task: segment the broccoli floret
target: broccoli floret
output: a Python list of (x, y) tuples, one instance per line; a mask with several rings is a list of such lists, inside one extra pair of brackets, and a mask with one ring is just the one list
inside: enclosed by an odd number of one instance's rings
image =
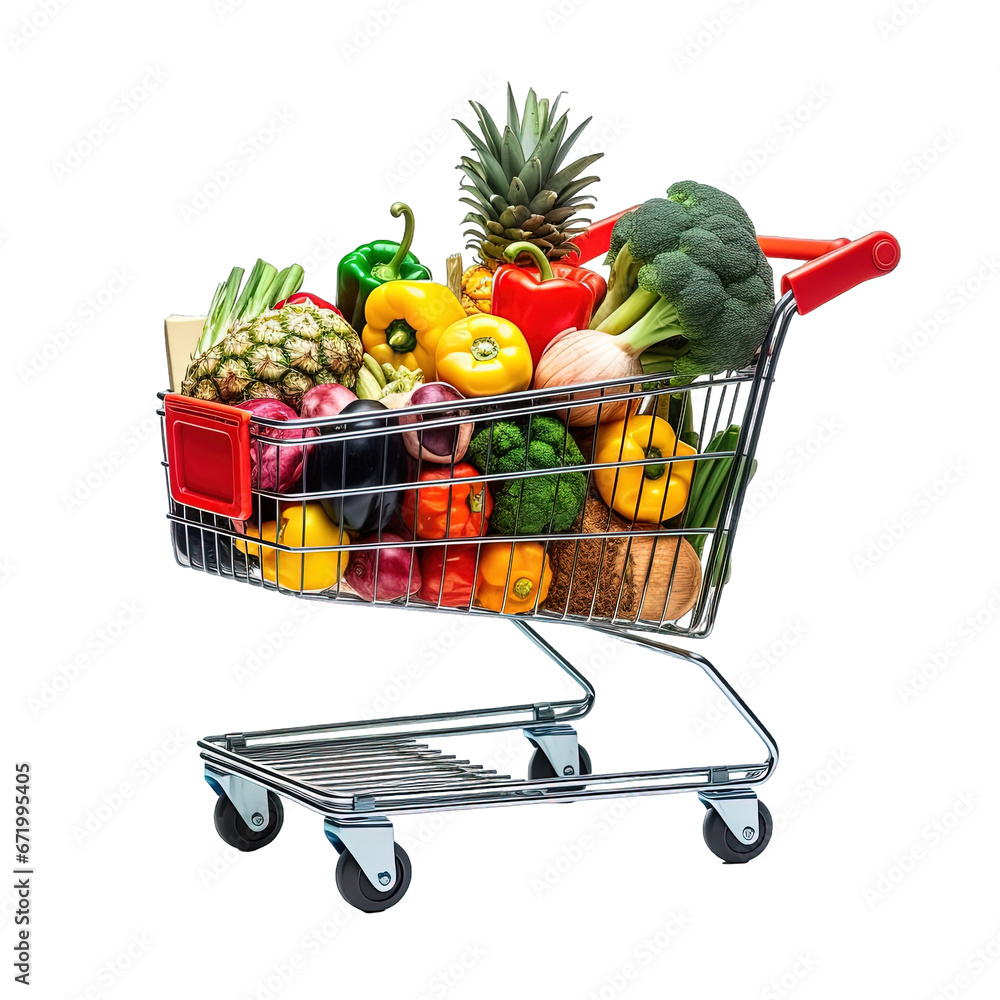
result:
[(699, 375), (737, 369), (750, 362), (764, 338), (774, 306), (773, 273), (757, 241), (752, 221), (735, 197), (708, 185), (686, 180), (670, 186), (667, 198), (652, 198), (621, 218), (615, 225), (606, 262), (612, 266), (608, 295), (590, 326), (623, 337), (634, 350), (646, 352), (641, 356), (645, 372), (674, 371), (676, 382), (689, 381)]
[[(466, 459), (484, 474), (509, 474), (531, 470), (560, 469), (584, 463), (583, 455), (565, 425), (553, 416), (538, 415), (528, 420), (497, 420), (479, 430), (471, 440)], [(504, 535), (526, 535), (565, 531), (571, 527), (583, 506), (587, 489), (587, 477), (581, 472), (561, 472), (551, 475), (525, 477), (509, 480), (492, 493), (494, 502), (490, 523), (492, 531)]]

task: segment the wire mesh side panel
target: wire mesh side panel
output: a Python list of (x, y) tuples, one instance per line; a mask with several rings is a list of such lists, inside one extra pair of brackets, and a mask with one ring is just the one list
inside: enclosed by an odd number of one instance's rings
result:
[(783, 299), (756, 363), (746, 370), (674, 387), (668, 375), (641, 376), (479, 399), (451, 399), (393, 410), (371, 403), (331, 416), (285, 422), (254, 417), (251, 427), (253, 513), (246, 522), (231, 521), (169, 500), (174, 557), (185, 566), (259, 587), (310, 598), (473, 614), (499, 614), (698, 636), (710, 631), (727, 575), (735, 532), (778, 349), (794, 305)]

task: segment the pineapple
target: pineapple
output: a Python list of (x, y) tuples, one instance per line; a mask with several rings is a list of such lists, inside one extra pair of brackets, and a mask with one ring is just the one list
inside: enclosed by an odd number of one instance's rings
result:
[(304, 301), (298, 304), (287, 303), (279, 310), (269, 309), (250, 321), (236, 325), (218, 343), (193, 357), (181, 388), (182, 395), (233, 404), (260, 397), (278, 398), (297, 411), (304, 393), (315, 384), (337, 382), (353, 389), (363, 358), (363, 348), (359, 337), (347, 321), (337, 314)]
[(462, 201), (472, 209), (462, 220), (476, 227), (465, 231), (471, 238), (467, 246), (478, 251), (479, 262), (464, 270), (462, 284), (462, 302), (468, 312), (490, 312), (489, 296), (494, 268), (506, 260), (504, 250), (512, 242), (524, 240), (538, 245), (553, 262), (576, 250), (571, 237), (585, 229), (590, 220), (577, 217), (575, 212), (595, 207), (590, 195), (581, 192), (599, 177), (593, 176), (578, 177), (604, 153), (586, 155), (563, 167), (567, 155), (591, 119), (587, 119), (566, 138), (567, 112), (556, 118), (559, 96), (551, 103), (546, 99), (538, 100), (534, 90), (530, 88), (520, 116), (509, 84), (507, 119), (502, 135), (488, 111), (479, 103), (471, 101), (484, 139), (456, 120), (480, 158), (462, 157), (459, 168), (465, 175)]

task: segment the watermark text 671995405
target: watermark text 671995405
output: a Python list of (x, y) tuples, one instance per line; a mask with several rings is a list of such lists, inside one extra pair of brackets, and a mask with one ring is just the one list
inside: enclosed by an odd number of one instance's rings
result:
[(25, 985), (31, 985), (32, 959), (33, 952), (31, 943), (32, 923), (32, 883), (34, 870), (31, 858), (32, 835), (31, 812), (31, 766), (29, 762), (16, 762), (15, 767), (15, 791), (14, 866), (13, 873), (16, 904), (14, 919), (15, 938), (14, 949), (15, 982)]

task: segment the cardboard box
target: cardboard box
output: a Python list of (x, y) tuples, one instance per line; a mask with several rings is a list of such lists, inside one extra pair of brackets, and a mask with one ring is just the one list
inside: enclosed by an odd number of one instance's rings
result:
[(198, 317), (173, 315), (165, 319), (165, 336), (169, 384), (171, 392), (179, 392), (189, 362), (194, 353), (199, 338), (202, 332), (206, 317), (202, 316)]

